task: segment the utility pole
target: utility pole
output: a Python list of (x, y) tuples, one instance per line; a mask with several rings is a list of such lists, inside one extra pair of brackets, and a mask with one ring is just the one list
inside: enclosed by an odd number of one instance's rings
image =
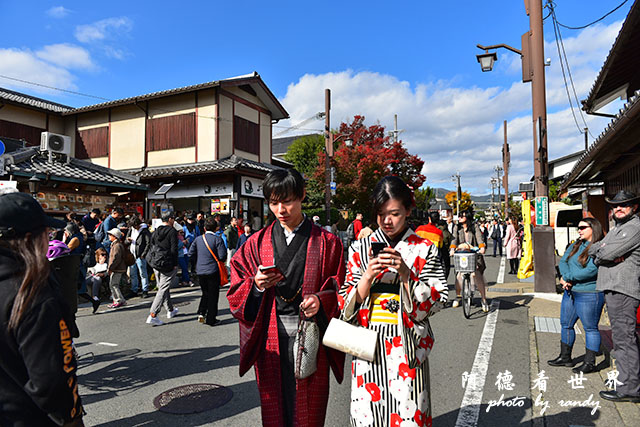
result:
[(394, 114), (394, 132), (393, 130), (394, 136), (394, 142), (397, 143), (398, 141), (398, 118), (397, 114)]
[(456, 173), (456, 174), (451, 177), (457, 181), (456, 200), (456, 214), (459, 218), (460, 212), (460, 207), (461, 191), (460, 180), (461, 176), (459, 172)]
[(588, 150), (588, 128), (584, 128), (585, 151)]
[(508, 180), (510, 161), (510, 155), (509, 146), (507, 140), (507, 122), (508, 121), (504, 120), (504, 142), (502, 150), (503, 160), (503, 167), (504, 173), (503, 182), (503, 186), (505, 190), (505, 218), (509, 215), (509, 189)]
[(499, 206), (498, 210), (499, 212), (503, 209), (500, 209), (501, 201), (501, 174), (503, 170), (502, 166), (497, 165), (494, 169), (496, 173), (496, 179), (498, 191), (498, 200)]
[(326, 225), (330, 226), (331, 189), (331, 178), (330, 174), (331, 164), (331, 158), (333, 155), (333, 149), (330, 131), (330, 109), (331, 93), (330, 89), (325, 89), (325, 201)]

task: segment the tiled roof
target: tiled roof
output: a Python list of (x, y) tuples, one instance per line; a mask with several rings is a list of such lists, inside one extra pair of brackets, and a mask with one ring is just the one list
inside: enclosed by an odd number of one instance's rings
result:
[(603, 131), (578, 160), (571, 171), (561, 185), (561, 189), (566, 189), (580, 178), (587, 175), (595, 164), (595, 161), (603, 159), (602, 154), (607, 152), (602, 150), (612, 141), (616, 132), (625, 127), (629, 121), (634, 119), (640, 112), (640, 91), (639, 89), (619, 111), (608, 125)]
[(9, 173), (24, 176), (31, 176), (35, 174), (39, 179), (44, 179), (48, 176), (52, 180), (76, 182), (80, 183), (147, 190), (147, 185), (140, 183), (139, 177), (100, 166), (87, 161), (71, 158), (69, 163), (54, 157), (50, 163), (47, 152), (41, 152), (36, 148), (25, 148), (3, 156), (5, 158), (6, 168)]
[(73, 110), (73, 107), (67, 106), (49, 101), (21, 93), (12, 91), (4, 88), (0, 88), (0, 100), (5, 100), (14, 103), (25, 105), (39, 109), (59, 113), (67, 112)]
[(180, 175), (197, 175), (215, 172), (233, 171), (239, 169), (245, 169), (254, 170), (266, 173), (280, 168), (271, 164), (258, 162), (242, 158), (235, 155), (215, 161), (176, 165), (155, 167), (132, 170), (128, 170), (128, 172), (136, 175), (143, 179), (148, 179)]

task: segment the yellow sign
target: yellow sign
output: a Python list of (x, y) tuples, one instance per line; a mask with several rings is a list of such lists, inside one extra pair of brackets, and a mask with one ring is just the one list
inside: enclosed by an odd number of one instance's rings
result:
[(530, 200), (523, 200), (521, 204), (523, 221), (524, 221), (524, 235), (522, 249), (522, 255), (519, 266), (517, 277), (520, 279), (525, 279), (530, 277), (534, 274), (533, 255), (531, 216), (531, 211)]

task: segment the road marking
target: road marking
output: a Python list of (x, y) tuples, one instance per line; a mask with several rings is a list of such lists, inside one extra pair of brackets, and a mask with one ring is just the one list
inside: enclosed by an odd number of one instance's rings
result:
[(456, 423), (456, 427), (467, 427), (476, 426), (479, 417), (479, 413), (481, 406), (484, 386), (489, 363), (500, 303), (499, 299), (493, 299), (491, 306), (491, 311), (487, 317), (474, 361), (470, 376), (475, 381), (468, 381)]
[(496, 283), (498, 284), (502, 284), (504, 283), (504, 279), (506, 263), (506, 259), (505, 257), (501, 257), (501, 262)]
[(118, 344), (105, 342), (98, 342), (97, 345), (100, 345), (114, 347), (118, 346)]

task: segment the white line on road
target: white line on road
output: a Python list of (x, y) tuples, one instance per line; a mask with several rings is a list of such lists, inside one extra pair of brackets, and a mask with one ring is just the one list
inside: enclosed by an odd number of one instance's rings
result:
[(498, 299), (493, 299), (491, 306), (491, 311), (487, 317), (485, 324), (475, 357), (469, 380), (467, 384), (456, 423), (456, 427), (467, 427), (476, 426), (482, 401), (483, 391), (490, 358), (493, 340), (495, 332), (500, 302)]
[(506, 259), (505, 257), (501, 257), (501, 261), (496, 284), (502, 284), (504, 283), (504, 279), (506, 263)]
[(98, 342), (97, 345), (100, 345), (114, 347), (118, 346), (118, 344), (105, 342)]

